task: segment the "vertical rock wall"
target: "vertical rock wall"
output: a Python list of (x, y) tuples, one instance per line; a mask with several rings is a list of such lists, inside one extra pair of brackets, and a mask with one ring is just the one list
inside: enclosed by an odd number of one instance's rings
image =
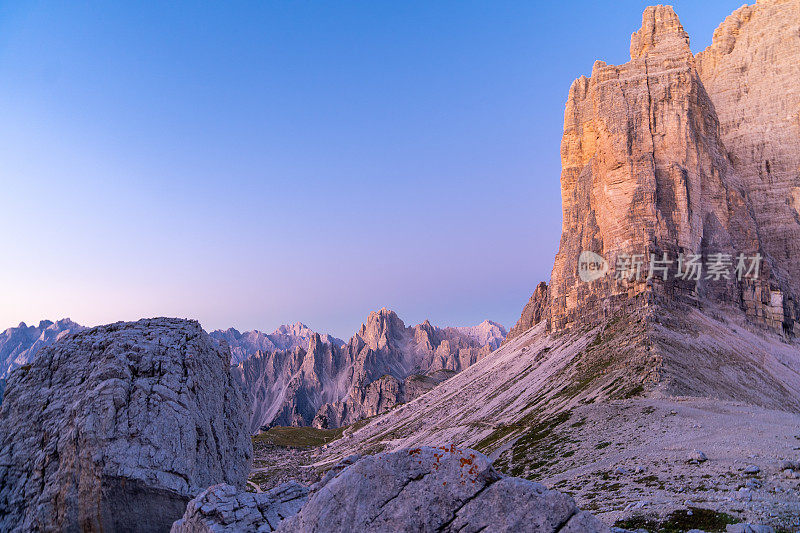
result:
[[(732, 31), (718, 31), (714, 45), (697, 60), (691, 52), (688, 37), (671, 6), (658, 6), (645, 9), (641, 29), (631, 37), (631, 61), (617, 67), (596, 61), (591, 78), (581, 77), (571, 85), (566, 109), (562, 147), (562, 175), (563, 229), (550, 283), (550, 328), (557, 330), (602, 319), (618, 311), (650, 305), (662, 297), (695, 301), (701, 298), (729, 302), (746, 309), (751, 316), (775, 328), (792, 331), (795, 314), (791, 300), (794, 287), (787, 283), (797, 223), (787, 214), (779, 224), (763, 222), (775, 211), (789, 213), (785, 193), (762, 194), (764, 201), (756, 201), (760, 185), (753, 184), (754, 164), (744, 165), (727, 145), (748, 153), (759, 151), (753, 146), (785, 144), (789, 152), (775, 168), (788, 184), (796, 151), (797, 131), (790, 128), (770, 141), (758, 135), (734, 142), (728, 138), (741, 129), (727, 111), (719, 121), (714, 100), (731, 101), (724, 81), (712, 84), (712, 97), (704, 84), (706, 73), (750, 68), (719, 56), (719, 42)], [(707, 279), (705, 270), (699, 280), (676, 279), (678, 254), (699, 254), (705, 263), (716, 254), (763, 254), (764, 260), (758, 280)], [(578, 264), (582, 251), (598, 253), (609, 263), (610, 273), (591, 282), (579, 279)], [(795, 62), (781, 75), (791, 76), (800, 61), (795, 35), (787, 30), (772, 38), (781, 50), (780, 64)], [(638, 254), (643, 258), (640, 279), (617, 279), (614, 270), (621, 258)], [(647, 278), (651, 253), (661, 259), (665, 253), (674, 261), (666, 281)], [(763, 130), (778, 126), (772, 112), (756, 111)], [(769, 61), (772, 54), (750, 52), (755, 62)], [(786, 91), (796, 92), (796, 75), (784, 83)], [(771, 45), (755, 41), (751, 45), (760, 50)]]

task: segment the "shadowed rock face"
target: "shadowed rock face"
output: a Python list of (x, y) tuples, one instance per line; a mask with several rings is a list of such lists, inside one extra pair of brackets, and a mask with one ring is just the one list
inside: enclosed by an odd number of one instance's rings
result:
[(715, 30), (712, 45), (696, 56), (697, 71), (714, 106), (719, 122), (719, 134), (732, 168), (746, 194), (758, 227), (761, 246), (774, 264), (780, 282), (773, 284), (771, 294), (744, 294), (747, 313), (757, 321), (769, 320), (755, 300), (777, 299), (775, 313), (779, 319), (782, 310), (787, 322), (796, 318), (800, 283), (800, 136), (800, 0), (759, 0), (756, 4), (739, 8)]
[[(561, 146), (563, 221), (562, 236), (550, 283), (550, 327), (557, 331), (577, 324), (602, 320), (617, 311), (646, 306), (663, 297), (694, 301), (704, 298), (739, 305), (751, 319), (779, 330), (793, 331), (796, 313), (790, 272), (800, 226), (791, 206), (798, 164), (797, 105), (798, 36), (792, 33), (797, 29), (796, 0), (789, 2), (767, 2), (740, 13), (716, 32), (713, 46), (696, 60), (690, 50), (688, 37), (671, 7), (661, 6), (646, 8), (641, 29), (631, 37), (631, 61), (617, 67), (596, 61), (591, 78), (581, 77), (571, 87), (565, 113), (564, 133)], [(717, 253), (766, 256), (759, 280), (707, 280), (704, 273), (699, 281), (675, 279), (676, 265), (672, 266), (668, 281), (645, 279), (651, 253), (660, 259), (665, 252), (674, 260), (680, 254), (701, 254), (705, 260)], [(587, 283), (578, 278), (578, 259), (583, 250), (600, 254), (614, 267), (623, 255), (641, 254), (645, 257), (644, 274), (639, 281), (616, 280), (612, 274)], [(778, 32), (764, 41), (757, 36), (766, 31), (754, 14), (769, 10), (787, 12), (769, 20)], [(739, 74), (754, 78), (755, 93), (742, 100), (746, 85)], [(787, 104), (761, 105), (785, 90), (789, 95)], [(767, 95), (773, 77), (778, 79), (773, 96)], [(782, 133), (760, 135), (773, 129)]]
[(800, 186), (800, 89), (797, 82), (800, 70), (800, 1), (761, 0), (757, 4), (740, 8), (727, 18), (715, 31), (712, 45), (697, 55), (697, 68), (716, 110), (720, 123), (720, 133), (733, 165), (752, 198), (766, 249), (778, 262), (792, 273), (792, 284), (796, 291), (800, 286), (800, 264), (789, 259), (795, 257), (800, 233), (797, 223), (798, 205), (795, 188)]
[(140, 531), (166, 530), (182, 513), (188, 500), (204, 488), (220, 481), (242, 486), (249, 472), (252, 450), (247, 427), (247, 404), (229, 372), (229, 352), (220, 350), (195, 321), (161, 318), (129, 323), (118, 323), (85, 330), (41, 351), (29, 368), (22, 368), (11, 374), (0, 414), (0, 529), (7, 531), (58, 530), (112, 531), (117, 530)]

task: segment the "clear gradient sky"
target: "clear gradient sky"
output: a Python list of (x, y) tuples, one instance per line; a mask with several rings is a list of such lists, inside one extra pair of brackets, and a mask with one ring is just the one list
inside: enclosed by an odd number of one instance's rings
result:
[[(589, 74), (596, 58), (617, 64), (628, 60), (629, 35), (639, 28), (645, 2), (626, 0), (556, 2), (392, 1), (289, 1), (244, 3), (46, 2), (0, 3), (0, 330), (18, 323), (68, 317), (87, 325), (165, 315), (198, 318), (205, 328), (273, 329), (281, 323), (303, 321), (312, 328), (348, 339), (372, 309), (391, 307), (409, 324), (428, 319), (439, 325), (472, 325), (488, 317), (511, 327), (538, 281), (548, 279), (560, 233), (559, 149), (565, 99), (573, 78)], [(676, 1), (675, 6), (697, 52), (709, 44), (714, 28), (743, 1)]]

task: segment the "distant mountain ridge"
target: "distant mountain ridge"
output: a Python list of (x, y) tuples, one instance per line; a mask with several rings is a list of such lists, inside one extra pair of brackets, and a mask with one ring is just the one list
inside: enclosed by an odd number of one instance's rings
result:
[[(232, 357), (231, 364), (236, 365), (260, 352), (289, 351), (299, 347), (307, 350), (309, 342), (316, 333), (303, 323), (297, 321), (293, 324), (281, 325), (270, 335), (257, 330), (240, 332), (234, 328), (229, 328), (225, 330), (217, 330), (210, 332), (210, 336), (218, 341), (225, 341), (230, 348)], [(320, 334), (320, 339), (324, 343), (342, 346), (346, 342), (327, 334)]]
[(483, 322), (475, 326), (447, 328), (456, 330), (468, 336), (480, 344), (490, 346), (493, 350), (498, 348), (504, 340), (507, 334), (505, 327), (495, 321), (485, 320)]
[[(384, 308), (371, 314), (358, 332), (348, 343), (331, 335), (317, 333), (301, 322), (279, 326), (270, 335), (257, 330), (241, 332), (233, 328), (212, 331), (209, 335), (215, 342), (229, 346), (234, 374), (250, 395), (252, 403), (251, 431), (257, 431), (262, 425), (315, 425), (319, 427), (338, 427), (381, 412), (415, 398), (484, 357), (502, 343), (507, 333), (502, 325), (488, 320), (471, 327), (435, 327), (428, 321), (408, 328), (394, 312)], [(39, 350), (69, 335), (88, 329), (68, 318), (53, 322), (45, 319), (37, 326), (28, 326), (24, 323), (0, 333), (0, 389), (11, 370), (32, 362)]]
[[(40, 349), (53, 343), (67, 335), (88, 329), (87, 327), (76, 323), (68, 317), (55, 322), (48, 320), (41, 320), (38, 326), (29, 326), (24, 322), (0, 332), (0, 378), (6, 378), (11, 371), (32, 361)], [(296, 347), (308, 348), (308, 342), (316, 334), (302, 322), (291, 324), (281, 325), (270, 335), (257, 330), (240, 332), (234, 328), (213, 331), (209, 335), (217, 341), (225, 341), (230, 348), (232, 357), (231, 364), (237, 364), (259, 352), (290, 350)], [(343, 346), (345, 342), (330, 335), (320, 335), (322, 342)]]
[[(488, 320), (474, 327), (460, 328), (453, 327), (437, 328), (427, 321), (408, 328), (394, 311), (384, 308), (370, 314), (357, 333), (345, 344), (326, 342), (317, 333), (312, 337), (307, 348), (296, 346), (289, 350), (259, 353), (236, 366), (234, 373), (253, 399), (252, 432), (270, 425), (333, 427), (349, 424), (367, 416), (372, 416), (418, 396), (448, 377), (470, 366), (490, 353), (506, 336), (506, 328)], [(410, 376), (420, 377), (406, 384)]]
[(82, 331), (87, 328), (74, 322), (69, 317), (55, 322), (48, 320), (41, 320), (38, 326), (29, 326), (23, 321), (16, 327), (9, 328), (0, 334), (0, 378), (6, 378), (11, 371), (18, 367), (30, 363), (36, 355), (40, 349), (70, 334)]

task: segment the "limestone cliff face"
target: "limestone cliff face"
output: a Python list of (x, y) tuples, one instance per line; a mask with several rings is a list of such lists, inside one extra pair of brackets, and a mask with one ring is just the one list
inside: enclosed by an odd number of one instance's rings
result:
[[(550, 287), (550, 328), (560, 330), (581, 322), (600, 320), (621, 309), (645, 306), (663, 297), (693, 300), (708, 298), (753, 308), (751, 315), (774, 327), (792, 330), (794, 315), (793, 304), (775, 311), (773, 293), (790, 294), (782, 264), (771, 255), (779, 245), (767, 248), (757, 212), (769, 212), (769, 207), (755, 208), (748, 179), (743, 178), (729, 152), (713, 100), (705, 86), (685, 32), (671, 6), (655, 6), (644, 10), (642, 28), (631, 36), (631, 61), (617, 67), (596, 61), (591, 78), (578, 78), (570, 89), (565, 114), (564, 133), (561, 146), (563, 222), (561, 243), (553, 268)], [(673, 264), (665, 282), (659, 276), (647, 281), (650, 253), (661, 259), (665, 253), (674, 260), (681, 254), (700, 254), (705, 261), (715, 254), (765, 255), (759, 280), (707, 280), (704, 272), (699, 280), (675, 279), (677, 265)], [(640, 279), (619, 279), (612, 273), (590, 282), (580, 281), (577, 266), (582, 251), (596, 252), (614, 268), (624, 257), (640, 254), (644, 259)], [(780, 60), (797, 62), (800, 58), (792, 52)], [(714, 65), (728, 64), (716, 58)], [(725, 118), (726, 129), (733, 119)]]

